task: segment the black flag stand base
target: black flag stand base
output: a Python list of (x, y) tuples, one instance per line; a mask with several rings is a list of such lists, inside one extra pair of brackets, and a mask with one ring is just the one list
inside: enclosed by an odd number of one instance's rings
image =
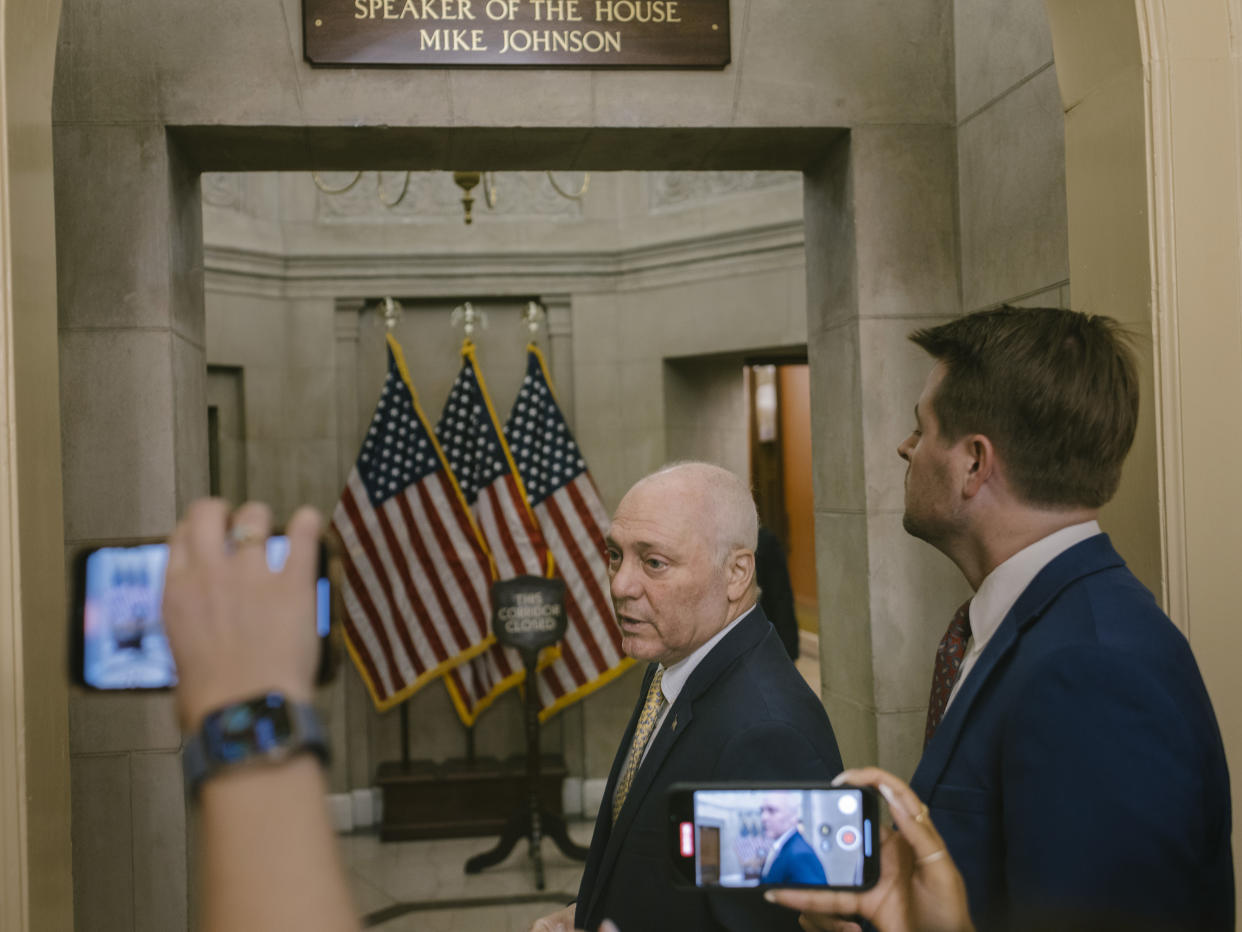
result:
[(538, 703), (535, 674), (537, 651), (522, 650), (526, 676), (525, 699), (525, 715), (527, 754), (527, 806), (516, 809), (510, 816), (495, 847), (468, 860), (465, 866), (466, 874), (475, 874), (506, 859), (521, 838), (526, 837), (529, 843), (529, 855), (534, 865), (536, 889), (541, 891), (545, 889), (544, 869), (541, 846), (543, 837), (551, 839), (565, 856), (584, 862), (589, 850), (576, 844), (569, 838), (565, 821), (562, 817), (543, 808), (539, 802), (540, 765)]

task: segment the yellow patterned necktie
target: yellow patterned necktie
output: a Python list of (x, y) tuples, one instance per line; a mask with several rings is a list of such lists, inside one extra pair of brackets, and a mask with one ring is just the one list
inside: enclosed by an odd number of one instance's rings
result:
[(643, 752), (653, 733), (664, 699), (661, 688), (663, 669), (658, 669), (649, 687), (628, 754), (613, 797), (612, 813), (615, 824), (629, 791), (643, 756)]

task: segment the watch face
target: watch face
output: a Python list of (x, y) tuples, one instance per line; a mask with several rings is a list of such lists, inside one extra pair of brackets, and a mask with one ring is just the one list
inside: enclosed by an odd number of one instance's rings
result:
[(228, 764), (257, 756), (262, 757), (284, 749), (290, 741), (292, 730), (289, 713), (284, 697), (275, 692), (248, 702), (232, 706), (208, 718), (204, 724), (204, 736), (209, 757)]

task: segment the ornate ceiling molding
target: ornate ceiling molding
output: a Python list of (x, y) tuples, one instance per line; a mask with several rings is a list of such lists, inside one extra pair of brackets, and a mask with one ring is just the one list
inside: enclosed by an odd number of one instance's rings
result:
[(650, 212), (657, 213), (697, 206), (754, 191), (800, 184), (802, 179), (801, 172), (745, 171), (671, 171), (648, 173), (648, 204)]
[(207, 290), (291, 297), (402, 292), (428, 295), (469, 293), (524, 294), (533, 291), (617, 291), (705, 279), (725, 274), (742, 274), (797, 267), (805, 264), (803, 222), (799, 219), (754, 228), (638, 245), (618, 250), (468, 253), (401, 252), (382, 255), (328, 254), (280, 254), (212, 244), (204, 247)]
[[(459, 223), (462, 215), (461, 192), (447, 172), (411, 172), (406, 190), (404, 172), (365, 172), (358, 182), (339, 194), (332, 194), (316, 189), (315, 221), (326, 225), (349, 224), (435, 224), (451, 221)], [(582, 203), (558, 195), (543, 172), (500, 172), (495, 175), (497, 197), (495, 208), (487, 209), (480, 200), (474, 214), (477, 223), (532, 219), (578, 221), (583, 219)], [(355, 176), (355, 172), (319, 172), (324, 186), (333, 189), (346, 187)]]

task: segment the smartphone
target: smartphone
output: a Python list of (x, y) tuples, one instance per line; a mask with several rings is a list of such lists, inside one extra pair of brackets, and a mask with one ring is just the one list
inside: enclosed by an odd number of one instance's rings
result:
[(669, 793), (669, 846), (677, 878), (683, 883), (706, 889), (789, 887), (865, 890), (873, 886), (879, 878), (878, 797), (870, 788), (821, 784), (677, 784)]
[[(74, 604), (70, 622), (70, 680), (94, 690), (136, 690), (169, 689), (177, 684), (175, 666), (162, 621), (161, 609), (168, 552), (167, 542), (148, 542), (125, 546), (104, 546), (79, 552), (75, 562)], [(331, 604), (326, 548), (321, 542), (316, 593), (315, 625), (320, 638), (321, 656), (317, 679), (321, 683), (329, 679), (334, 668), (329, 647)], [(266, 541), (267, 564), (275, 571), (283, 567), (290, 547), (287, 537), (277, 534)]]

